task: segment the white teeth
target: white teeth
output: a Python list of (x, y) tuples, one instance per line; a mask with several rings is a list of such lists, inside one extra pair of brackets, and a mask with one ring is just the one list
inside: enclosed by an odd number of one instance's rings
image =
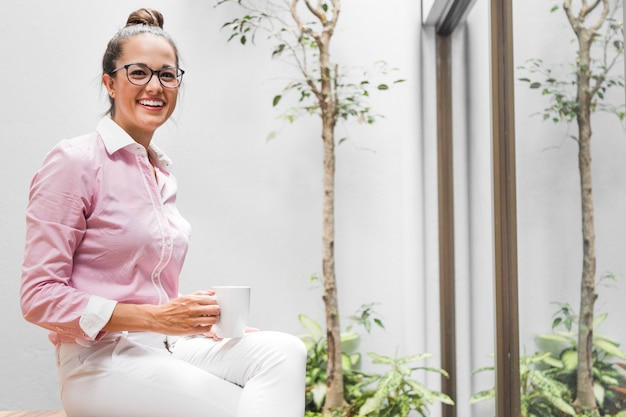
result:
[(143, 105), (154, 107), (160, 107), (164, 106), (164, 102), (157, 100), (140, 100), (139, 103)]

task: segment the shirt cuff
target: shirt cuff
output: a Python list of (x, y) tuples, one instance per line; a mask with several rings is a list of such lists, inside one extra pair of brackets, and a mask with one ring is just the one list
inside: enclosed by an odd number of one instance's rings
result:
[(87, 305), (80, 318), (79, 324), (85, 335), (89, 340), (94, 341), (101, 331), (103, 327), (107, 324), (111, 317), (116, 306), (117, 301), (104, 298), (99, 296), (91, 295)]

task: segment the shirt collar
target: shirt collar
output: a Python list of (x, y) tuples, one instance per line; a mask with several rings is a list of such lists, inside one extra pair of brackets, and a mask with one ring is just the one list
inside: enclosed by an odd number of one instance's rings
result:
[[(100, 136), (107, 151), (111, 155), (123, 148), (133, 153), (145, 153), (145, 148), (132, 139), (125, 130), (109, 117), (103, 117), (98, 124), (96, 130)], [(151, 143), (148, 152), (159, 168), (166, 169), (171, 168), (172, 162), (163, 151), (162, 151), (155, 145)]]

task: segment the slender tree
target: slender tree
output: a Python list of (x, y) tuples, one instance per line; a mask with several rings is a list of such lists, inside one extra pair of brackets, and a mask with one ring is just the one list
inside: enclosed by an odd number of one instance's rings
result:
[[(599, 415), (594, 392), (593, 358), (592, 353), (594, 310), (596, 295), (596, 241), (594, 219), (594, 204), (592, 188), (591, 140), (592, 136), (591, 117), (593, 110), (604, 110), (612, 112), (624, 119), (624, 111), (603, 102), (608, 87), (623, 86), (623, 77), (614, 77), (611, 71), (623, 53), (623, 36), (621, 24), (613, 18), (618, 6), (617, 2), (611, 7), (609, 0), (575, 1), (576, 5), (572, 5), (572, 0), (563, 0), (562, 8), (577, 39), (578, 47), (573, 80), (559, 80), (552, 70), (546, 67), (542, 60), (533, 60), (529, 68), (531, 72), (545, 76), (545, 80), (541, 82), (525, 78), (521, 80), (530, 82), (530, 88), (541, 89), (542, 94), (551, 96), (552, 104), (542, 112), (545, 120), (576, 122), (578, 129), (577, 136), (573, 137), (578, 145), (578, 161), (582, 216), (583, 262), (580, 286), (580, 306), (578, 322), (578, 351), (577, 390), (574, 406), (578, 412), (588, 415)], [(592, 54), (595, 49), (599, 51), (599, 57)], [(555, 5), (553, 11), (559, 10)]]
[[(323, 211), (322, 262), (326, 327), (326, 339), (328, 346), (327, 387), (324, 409), (324, 415), (345, 407), (340, 330), (340, 320), (335, 269), (335, 146), (341, 142), (336, 139), (335, 130), (339, 120), (355, 119), (360, 122), (373, 123), (377, 117), (367, 104), (373, 74), (365, 71), (358, 82), (351, 81), (349, 72), (331, 61), (331, 42), (341, 16), (341, 0), (220, 0), (217, 6), (229, 3), (244, 9), (246, 14), (227, 23), (223, 26), (231, 30), (230, 40), (237, 39), (244, 45), (254, 40), (259, 32), (264, 32), (273, 43), (272, 57), (285, 59), (296, 66), (299, 76), (288, 82), (282, 93), (274, 96), (273, 105), (278, 105), (284, 94), (295, 93), (298, 102), (283, 115), (290, 123), (302, 114), (313, 114), (320, 116), (323, 153)], [(386, 64), (379, 62), (376, 66), (375, 74), (387, 74)], [(388, 84), (378, 84), (372, 88), (385, 91)]]

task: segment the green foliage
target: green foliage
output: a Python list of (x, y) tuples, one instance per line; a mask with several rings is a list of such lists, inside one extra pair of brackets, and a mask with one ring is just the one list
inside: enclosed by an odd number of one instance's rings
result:
[(379, 303), (370, 303), (368, 304), (363, 304), (351, 318), (353, 324), (348, 325), (347, 330), (348, 332), (352, 330), (354, 324), (360, 325), (369, 333), (371, 332), (373, 324), (383, 329), (385, 328), (381, 318), (378, 314), (373, 308)]
[[(559, 307), (553, 318), (552, 333), (538, 336), (537, 343), (542, 349), (540, 352), (520, 358), (520, 383), (521, 413), (522, 417), (553, 417), (578, 416), (573, 405), (576, 393), (578, 361), (577, 348), (577, 333), (571, 331), (572, 324), (576, 322), (576, 317), (568, 304), (556, 303)], [(594, 390), (597, 404), (601, 416), (615, 416), (626, 417), (626, 363), (620, 362), (626, 360), (626, 352), (622, 351), (617, 342), (594, 332), (593, 347)], [(495, 389), (490, 389), (474, 394), (471, 399), (472, 403), (495, 398)], [(595, 317), (594, 328), (598, 327), (607, 318), (607, 314), (602, 314)], [(485, 367), (474, 372), (493, 371), (494, 367)], [(559, 327), (566, 330), (559, 331)]]
[[(334, 79), (334, 92), (337, 102), (337, 119), (346, 121), (355, 120), (360, 123), (373, 124), (383, 116), (374, 112), (370, 105), (369, 100), (373, 91), (384, 91), (389, 89), (390, 85), (384, 81), (375, 82), (375, 80), (386, 77), (397, 69), (389, 67), (383, 60), (375, 63), (372, 69), (368, 70), (354, 68), (350, 69), (334, 66), (330, 68), (330, 77)], [(290, 95), (296, 104), (283, 112), (280, 117), (291, 124), (304, 115), (316, 115), (321, 116), (321, 109), (322, 101), (312, 92), (310, 82), (318, 83), (322, 80), (318, 68), (311, 68), (306, 78), (289, 81), (279, 94), (274, 96), (272, 104), (276, 108), (285, 96)], [(405, 81), (401, 79), (391, 80), (391, 86)]]
[[(293, 20), (290, 9), (279, 1), (263, 0), (220, 0), (217, 5), (234, 4), (245, 10), (246, 14), (224, 24), (222, 28), (230, 31), (228, 41), (238, 41), (242, 45), (254, 43), (259, 33), (264, 33), (271, 44), (271, 58), (284, 60), (297, 68), (297, 76), (287, 81), (281, 91), (272, 97), (272, 106), (277, 107), (285, 102), (286, 95), (290, 97), (293, 104), (280, 114), (280, 118), (291, 124), (304, 115), (322, 115), (326, 100), (331, 100), (337, 105), (334, 116), (337, 121), (356, 121), (360, 123), (372, 124), (384, 116), (374, 112), (370, 104), (371, 95), (377, 91), (385, 91), (406, 80), (391, 76), (398, 70), (389, 66), (385, 61), (376, 61), (370, 69), (344, 67), (332, 62), (322, 65), (320, 59), (319, 39), (314, 34), (323, 32), (324, 28), (318, 17), (310, 16), (298, 23)], [(332, 90), (329, 96), (323, 96), (319, 87), (323, 79), (332, 79)], [(327, 22), (335, 13), (330, 2), (323, 1), (322, 6)], [(297, 12), (302, 16), (307, 16), (308, 9), (304, 7)]]
[[(367, 354), (372, 358), (374, 364), (379, 364), (390, 368), (381, 374), (366, 373), (360, 370), (361, 355), (355, 351), (359, 335), (351, 331), (342, 332), (342, 361), (345, 395), (347, 406), (344, 410), (335, 410), (331, 417), (378, 417), (407, 416), (412, 409), (424, 416), (428, 414), (428, 406), (437, 401), (447, 404), (453, 405), (452, 401), (447, 395), (431, 390), (411, 376), (416, 371), (435, 372), (447, 376), (445, 370), (421, 366), (414, 366), (413, 363), (428, 358), (429, 354), (413, 355), (396, 359), (372, 353)], [(326, 391), (326, 370), (328, 355), (326, 340), (321, 326), (314, 319), (302, 314), (298, 316), (301, 324), (308, 332), (300, 336), (307, 348), (306, 387), (305, 394), (306, 412), (305, 417), (321, 417)], [(382, 321), (373, 309), (376, 303), (362, 305), (352, 319), (355, 324), (360, 325), (369, 332), (373, 325), (384, 328)]]
[[(307, 349), (306, 380), (305, 402), (307, 411), (317, 412), (321, 413), (325, 398), (327, 386), (326, 387), (327, 376), (328, 348), (322, 327), (314, 320), (308, 316), (302, 314), (298, 316), (300, 322), (307, 332), (306, 334), (300, 335)], [(354, 352), (358, 334), (350, 332), (346, 332), (341, 334), (342, 346), (342, 367), (344, 371), (344, 386), (349, 387), (354, 385), (360, 381), (360, 376), (352, 372), (360, 364), (361, 354)], [(347, 387), (347, 395), (351, 389)]]
[(412, 411), (416, 411), (423, 416), (428, 415), (430, 405), (437, 401), (450, 405), (455, 405), (450, 397), (443, 393), (431, 390), (418, 381), (412, 378), (412, 373), (419, 370), (439, 373), (447, 377), (447, 373), (444, 369), (420, 366), (410, 366), (415, 362), (428, 358), (429, 354), (412, 355), (395, 359), (369, 352), (374, 364), (386, 365), (389, 369), (382, 374), (370, 375), (361, 382), (361, 386), (365, 387), (375, 383), (375, 389), (364, 389), (363, 394), (357, 404), (359, 417), (390, 417), (394, 416), (405, 417)]
[[(549, 65), (541, 59), (531, 59), (517, 68), (528, 74), (518, 80), (528, 85), (530, 89), (539, 91), (550, 100), (548, 107), (537, 113), (543, 116), (543, 120), (550, 120), (555, 123), (564, 122), (569, 123), (575, 120), (581, 108), (581, 104), (577, 92), (579, 73), (584, 72), (590, 75), (592, 84), (590, 88), (591, 98), (591, 110), (608, 112), (614, 114), (622, 121), (625, 116), (623, 104), (615, 105), (605, 101), (608, 91), (616, 87), (624, 88), (624, 77), (622, 71), (611, 71), (623, 57), (624, 46), (622, 22), (611, 15), (604, 26), (604, 33), (596, 35), (593, 42), (599, 44), (600, 54), (591, 58), (591, 66), (587, 68), (578, 64), (567, 67)], [(559, 6), (554, 6), (551, 11), (557, 11)], [(615, 7), (613, 12), (619, 8)]]

